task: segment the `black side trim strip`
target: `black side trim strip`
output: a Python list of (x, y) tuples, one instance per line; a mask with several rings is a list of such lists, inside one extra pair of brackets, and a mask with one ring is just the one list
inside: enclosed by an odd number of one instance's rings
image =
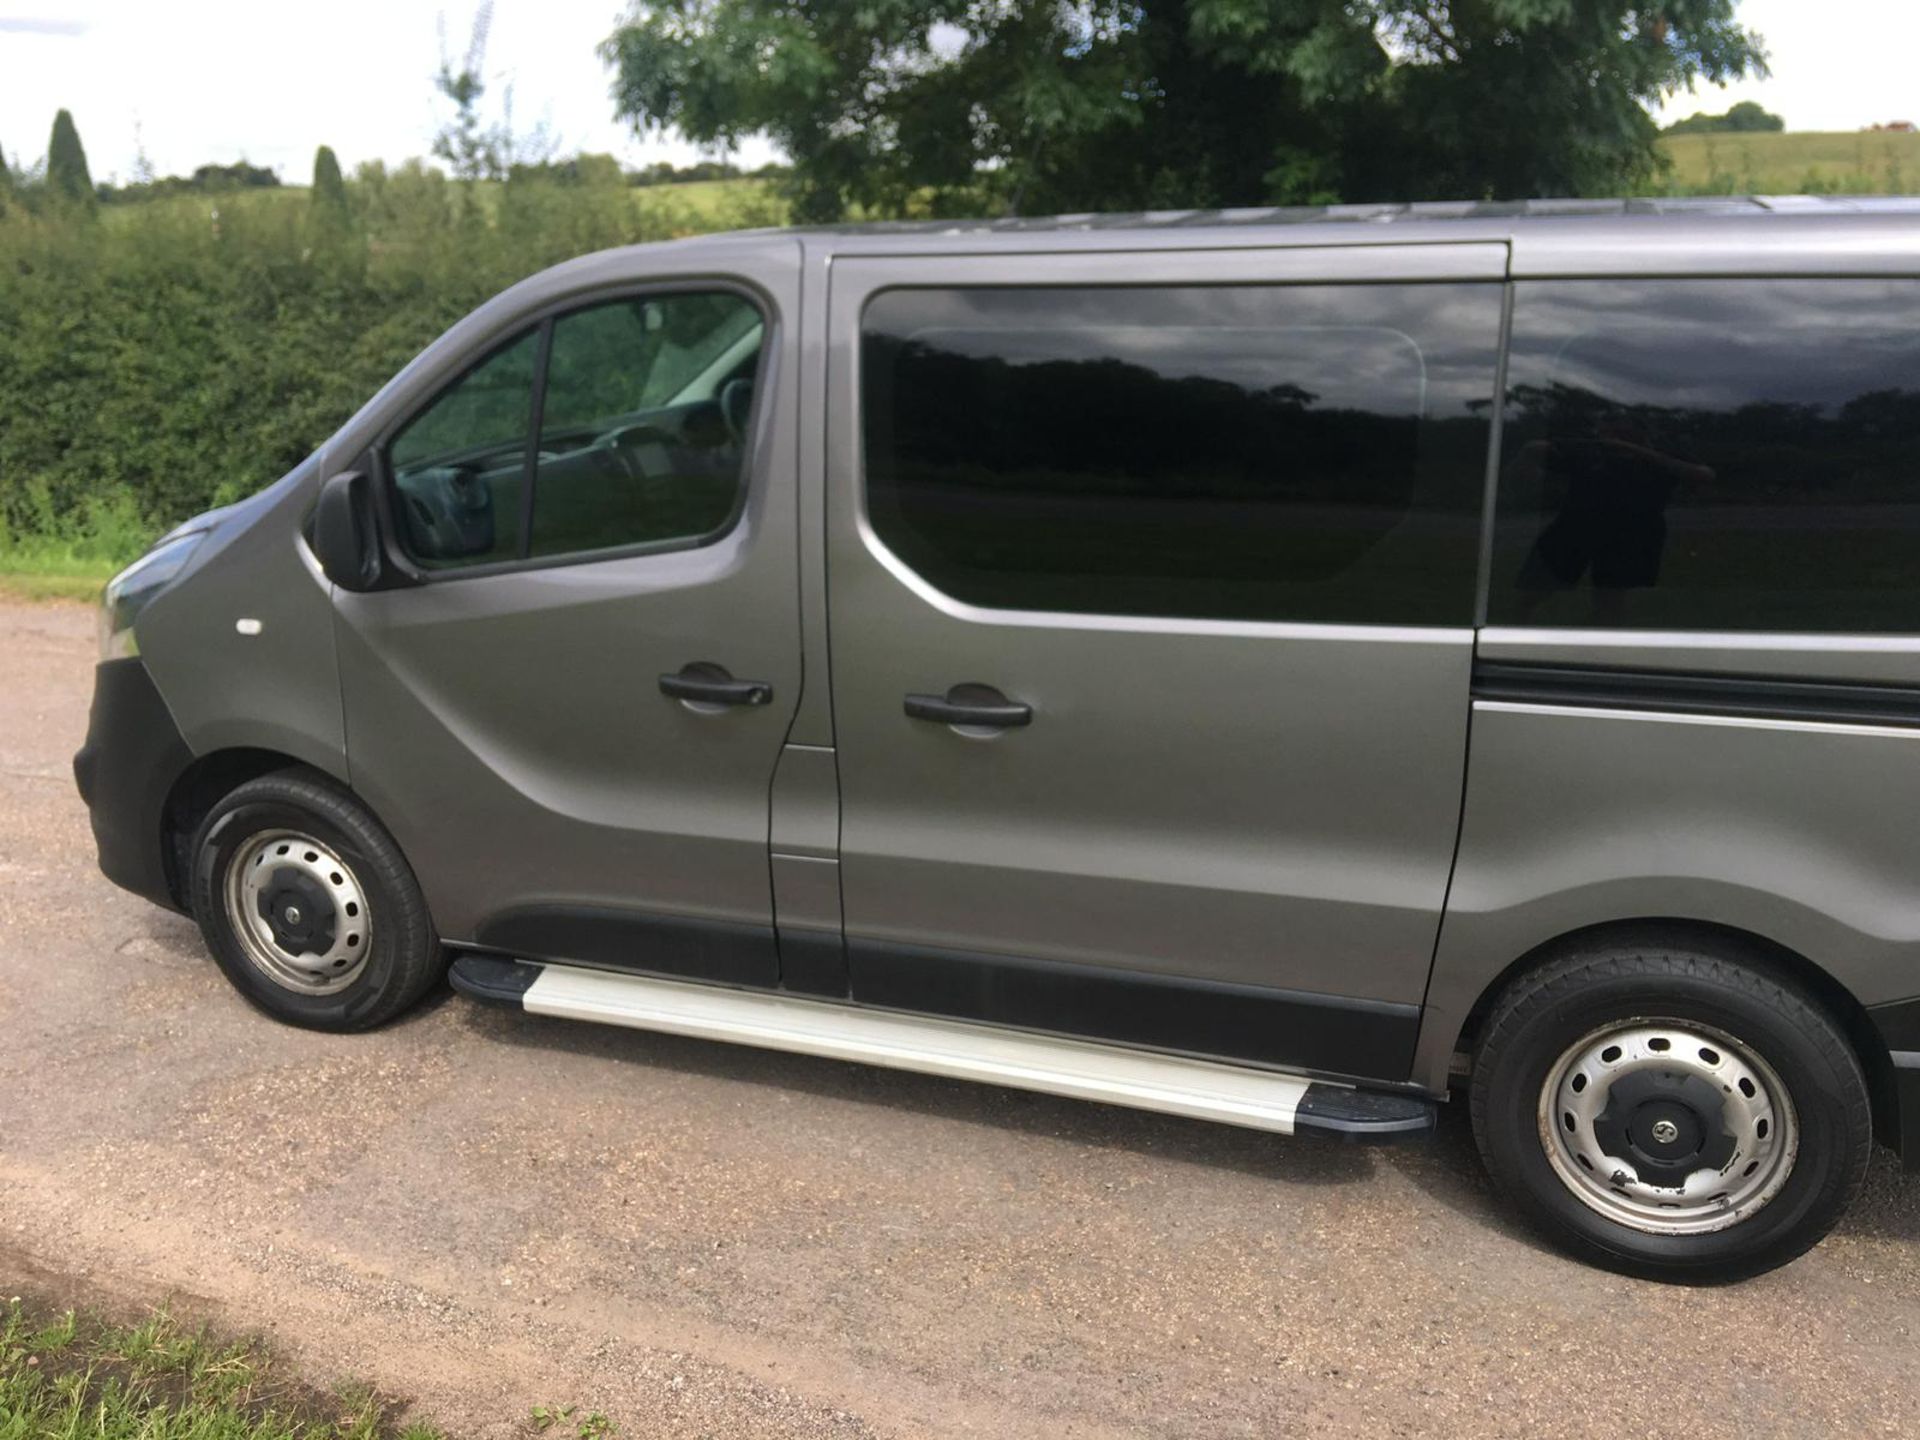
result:
[(600, 907), (555, 904), (517, 908), (488, 917), (473, 936), (475, 945), (535, 960), (570, 961), (598, 968), (714, 981), (726, 984), (771, 988), (779, 983), (779, 956), (772, 927)]
[(1726, 716), (1920, 728), (1920, 688), (1760, 677), (1476, 660), (1472, 673), (1473, 699)]
[(849, 938), (852, 997), (863, 1004), (1220, 1058), (1246, 1060), (1289, 1069), (1393, 1083), (1408, 1081), (1421, 1012), (1418, 1005), (1351, 999), (1320, 994), (1204, 981), (1087, 965), (918, 948)]
[(1898, 1115), (1895, 1136), (1896, 1146), (1905, 1170), (1911, 1173), (1920, 1173), (1920, 1067), (1901, 1067), (1894, 1071)]
[(848, 994), (848, 968), (842, 936), (838, 930), (823, 930), (781, 925), (777, 931), (782, 987), (787, 990), (820, 997), (843, 998)]
[(518, 1005), (544, 967), (539, 965), (498, 956), (468, 953), (458, 956), (449, 968), (448, 977), (453, 988), (464, 995), (487, 1002)]
[(1353, 1089), (1316, 1083), (1310, 1084), (1294, 1115), (1296, 1133), (1318, 1134), (1354, 1142), (1393, 1143), (1426, 1140), (1437, 1127), (1437, 1102), (1419, 1096)]
[(1876, 1115), (1876, 1136), (1899, 1152), (1906, 1169), (1920, 1174), (1920, 997), (1870, 1006), (1866, 1012), (1887, 1051), (1893, 1070), (1889, 1112)]
[(1920, 997), (1908, 1000), (1881, 1004), (1869, 1007), (1868, 1013), (1889, 1051), (1920, 1051)]

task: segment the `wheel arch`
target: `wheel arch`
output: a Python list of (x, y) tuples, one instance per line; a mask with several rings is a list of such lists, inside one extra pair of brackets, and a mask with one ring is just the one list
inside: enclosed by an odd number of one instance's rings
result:
[(1731, 951), (1787, 974), (1819, 1001), (1842, 1027), (1868, 1081), (1876, 1138), (1897, 1149), (1900, 1143), (1900, 1103), (1896, 1077), (1887, 1046), (1862, 1003), (1832, 973), (1807, 956), (1762, 934), (1726, 923), (1682, 917), (1647, 916), (1594, 922), (1562, 933), (1537, 944), (1510, 962), (1486, 983), (1461, 1022), (1451, 1051), (1471, 1055), (1488, 1017), (1506, 990), (1522, 975), (1573, 950), (1599, 945), (1690, 944), (1711, 952)]
[(187, 882), (190, 871), (189, 846), (202, 821), (218, 801), (244, 783), (282, 770), (305, 770), (351, 792), (345, 776), (285, 752), (262, 747), (234, 746), (197, 754), (177, 776), (169, 790), (161, 812), (161, 843), (169, 891), (182, 912), (188, 909)]

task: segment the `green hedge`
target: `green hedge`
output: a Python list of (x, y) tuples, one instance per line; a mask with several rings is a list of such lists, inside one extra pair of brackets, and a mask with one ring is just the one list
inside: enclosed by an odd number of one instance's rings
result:
[(180, 518), (253, 491), (295, 465), (423, 346), (482, 300), (547, 264), (604, 247), (781, 219), (773, 193), (748, 181), (724, 195), (679, 200), (669, 191), (531, 181), (466, 187), (411, 165), (391, 174), (373, 168), (347, 186), (348, 204), (313, 206), (304, 190), (181, 197), (84, 213), (43, 196), (39, 206), (13, 205), (0, 220), (0, 519), (0, 552), (58, 548), (119, 559)]

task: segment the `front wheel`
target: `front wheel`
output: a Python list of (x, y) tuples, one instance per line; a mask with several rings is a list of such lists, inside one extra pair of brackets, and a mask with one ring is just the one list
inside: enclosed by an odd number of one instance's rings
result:
[(390, 834), (350, 795), (302, 771), (270, 774), (240, 786), (215, 805), (202, 823), (192, 845), (191, 904), (207, 944), (227, 977), (249, 1002), (277, 1019), (310, 1028), (340, 1031), (367, 1029), (391, 1019), (418, 1001), (443, 971), (440, 947), (417, 882)]
[(1631, 1274), (1681, 1281), (1731, 1280), (1771, 1269), (1803, 1253), (1831, 1229), (1863, 1185), (1871, 1148), (1870, 1100), (1864, 1075), (1842, 1029), (1816, 1000), (1764, 959), (1658, 943), (1602, 948), (1571, 954), (1524, 975), (1500, 998), (1476, 1055), (1471, 1101), (1476, 1138), (1488, 1168), (1551, 1237), (1590, 1260)]

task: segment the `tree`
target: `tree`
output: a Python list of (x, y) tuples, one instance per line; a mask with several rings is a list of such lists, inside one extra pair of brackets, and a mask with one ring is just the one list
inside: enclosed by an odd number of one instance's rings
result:
[(995, 0), (658, 0), (641, 4), (601, 48), (614, 73), (616, 112), (640, 129), (674, 127), (696, 142), (726, 148), (765, 133), (792, 157), (798, 215), (833, 219), (851, 204), (895, 214), (910, 204), (1013, 211), (1438, 198), (1499, 198), (1630, 189), (1658, 172), (1657, 131), (1644, 107), (1699, 79), (1720, 82), (1765, 67), (1757, 42), (1733, 21), (1734, 0), (1669, 0), (1656, 12), (1630, 0), (1087, 0)]
[(5, 160), (4, 152), (0, 150), (0, 216), (4, 216), (8, 210), (14, 189), (14, 183), (11, 171)]
[(337, 157), (329, 146), (321, 145), (316, 151), (307, 214), (307, 237), (314, 253), (335, 261), (346, 260), (358, 263), (364, 254), (364, 244), (355, 245), (356, 227)]
[(276, 188), (280, 183), (278, 175), (272, 169), (253, 165), (243, 160), (229, 164), (209, 163), (196, 167), (186, 184), (192, 189), (203, 192), (215, 192), (252, 188)]
[(502, 179), (507, 165), (493, 134), (481, 125), (477, 107), (486, 87), (481, 74), (491, 17), (491, 3), (482, 3), (475, 13), (467, 54), (458, 71), (445, 53), (443, 16), (442, 61), (434, 82), (437, 91), (454, 105), (454, 114), (432, 141), (432, 153), (449, 164), (456, 179)]
[(564, 160), (517, 162), (510, 167), (509, 178), (514, 181), (542, 181), (561, 184), (605, 187), (626, 185), (627, 180), (616, 158), (609, 154), (583, 152)]
[(492, 0), (483, 0), (475, 12), (466, 54), (458, 70), (446, 55), (442, 16), (442, 60), (434, 81), (436, 90), (454, 105), (454, 114), (432, 141), (432, 154), (448, 163), (456, 180), (506, 180), (516, 165), (539, 165), (551, 160), (557, 146), (543, 123), (524, 136), (514, 132), (512, 85), (504, 87), (501, 119), (489, 125), (481, 120), (480, 103), (488, 88), (482, 73), (493, 9)]
[(57, 112), (51, 131), (47, 161), (47, 183), (54, 195), (67, 202), (91, 209), (97, 204), (97, 198), (84, 149), (70, 112), (63, 108)]
[(1758, 133), (1782, 132), (1785, 128), (1784, 118), (1766, 110), (1756, 102), (1745, 101), (1734, 104), (1726, 113), (1727, 127), (1732, 132)]
[(316, 150), (310, 196), (310, 206), (316, 214), (343, 215), (347, 213), (347, 200), (343, 177), (336, 155), (329, 146), (322, 145)]
[(1762, 133), (1783, 131), (1786, 125), (1783, 118), (1766, 110), (1756, 102), (1743, 101), (1735, 104), (1722, 114), (1698, 112), (1667, 127), (1665, 134), (1705, 133)]

